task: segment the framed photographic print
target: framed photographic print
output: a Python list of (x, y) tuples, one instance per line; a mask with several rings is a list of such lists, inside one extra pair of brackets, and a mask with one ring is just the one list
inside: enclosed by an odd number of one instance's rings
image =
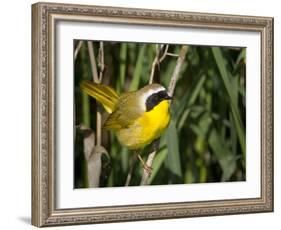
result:
[(37, 3), (32, 6), (32, 132), (32, 224), (36, 226), (46, 226), (127, 221), (265, 212), (273, 211), (273, 18), (266, 17), (180, 12), (49, 3)]

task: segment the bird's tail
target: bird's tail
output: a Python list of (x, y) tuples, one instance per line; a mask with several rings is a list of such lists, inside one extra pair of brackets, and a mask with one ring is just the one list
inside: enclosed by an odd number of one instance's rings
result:
[(82, 81), (80, 85), (80, 87), (82, 90), (82, 91), (86, 93), (100, 102), (108, 113), (112, 113), (115, 107), (117, 102), (118, 102), (119, 96), (115, 91), (115, 90), (108, 86), (102, 84), (98, 84), (90, 81)]

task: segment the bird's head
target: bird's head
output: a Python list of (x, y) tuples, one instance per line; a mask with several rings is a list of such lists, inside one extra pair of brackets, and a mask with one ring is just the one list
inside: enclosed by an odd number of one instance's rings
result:
[(172, 98), (168, 93), (167, 91), (162, 85), (158, 84), (152, 84), (148, 85), (139, 90), (142, 106), (144, 109), (145, 107), (145, 111), (149, 111), (151, 110), (157, 105), (161, 102), (165, 100), (171, 100)]

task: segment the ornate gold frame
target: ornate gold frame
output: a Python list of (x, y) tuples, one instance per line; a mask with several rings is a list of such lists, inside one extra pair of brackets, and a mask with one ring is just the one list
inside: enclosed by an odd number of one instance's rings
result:
[[(63, 4), (49, 3), (37, 3), (32, 6), (32, 224), (36, 226), (48, 226), (57, 225), (130, 221), (156, 219), (191, 217), (213, 215), (235, 214), (273, 211), (273, 18), (262, 17), (210, 14), (164, 11), (141, 9), (135, 9)], [(244, 199), (191, 202), (120, 206), (102, 207), (95, 208), (55, 209), (55, 130), (55, 80), (54, 71), (55, 67), (54, 56), (54, 25), (58, 20), (107, 22), (125, 24), (138, 24), (180, 27), (210, 28), (214, 29), (246, 31), (259, 31), (261, 36), (261, 115), (261, 197), (254, 199)]]

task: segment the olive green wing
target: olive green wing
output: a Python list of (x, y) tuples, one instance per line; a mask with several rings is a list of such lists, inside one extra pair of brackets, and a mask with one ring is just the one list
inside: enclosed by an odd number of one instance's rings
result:
[(140, 106), (139, 106), (137, 100), (136, 102), (135, 92), (130, 92), (128, 93), (122, 94), (115, 110), (109, 116), (105, 122), (103, 126), (106, 129), (112, 129), (116, 130), (129, 127), (130, 125), (134, 123), (135, 120), (142, 116), (145, 111), (144, 112)]

